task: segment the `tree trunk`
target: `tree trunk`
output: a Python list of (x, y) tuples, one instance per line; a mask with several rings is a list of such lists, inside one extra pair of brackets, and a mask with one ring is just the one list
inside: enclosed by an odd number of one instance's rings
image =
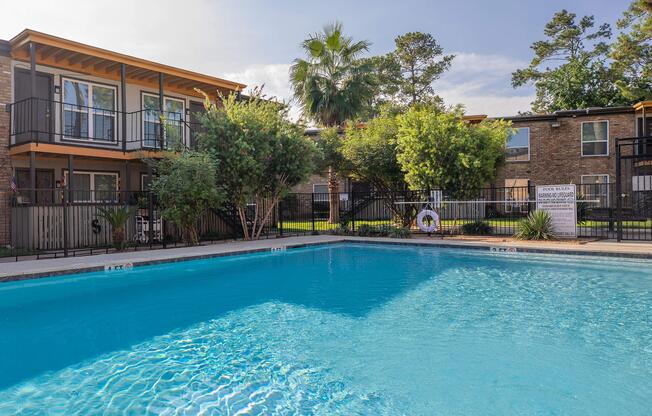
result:
[(328, 180), (329, 202), (329, 224), (339, 224), (340, 219), (339, 216), (339, 185), (336, 173), (332, 167), (328, 167)]

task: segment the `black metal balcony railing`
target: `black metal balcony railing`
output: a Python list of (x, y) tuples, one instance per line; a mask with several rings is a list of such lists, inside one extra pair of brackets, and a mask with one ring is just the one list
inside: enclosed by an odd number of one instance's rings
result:
[(53, 100), (37, 98), (27, 98), (7, 105), (7, 110), (10, 114), (10, 145), (16, 145), (26, 143), (48, 143), (89, 145), (94, 147), (113, 148), (127, 151), (144, 150), (157, 150), (169, 148), (174, 143), (189, 144), (193, 135), (191, 124), (180, 113), (147, 109), (129, 112), (112, 109), (85, 106)]

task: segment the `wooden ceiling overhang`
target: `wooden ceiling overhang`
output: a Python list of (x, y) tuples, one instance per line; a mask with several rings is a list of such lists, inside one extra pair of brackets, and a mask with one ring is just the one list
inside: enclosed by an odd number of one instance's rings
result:
[(34, 44), (36, 64), (58, 68), (98, 77), (119, 81), (121, 80), (121, 66), (125, 64), (126, 83), (139, 85), (155, 89), (159, 89), (159, 76), (163, 73), (164, 85), (164, 90), (197, 97), (203, 97), (195, 89), (203, 91), (213, 98), (219, 93), (227, 95), (232, 92), (241, 92), (247, 85), (130, 56), (57, 37), (28, 29), (26, 29), (10, 40), (12, 58), (21, 61), (30, 62), (30, 44)]

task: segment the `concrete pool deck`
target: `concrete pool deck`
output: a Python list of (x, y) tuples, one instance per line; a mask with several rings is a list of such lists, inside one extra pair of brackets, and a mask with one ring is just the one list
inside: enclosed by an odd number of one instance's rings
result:
[(0, 282), (14, 281), (55, 275), (59, 275), (151, 264), (260, 252), (342, 242), (385, 243), (470, 248), (498, 251), (516, 251), (559, 254), (592, 255), (652, 259), (652, 243), (642, 242), (586, 241), (560, 241), (548, 242), (516, 241), (511, 239), (486, 237), (454, 238), (418, 238), (402, 239), (344, 236), (316, 235), (310, 236), (291, 237), (254, 241), (228, 241), (202, 246), (125, 252), (78, 257), (32, 260), (9, 263), (2, 263), (0, 273)]

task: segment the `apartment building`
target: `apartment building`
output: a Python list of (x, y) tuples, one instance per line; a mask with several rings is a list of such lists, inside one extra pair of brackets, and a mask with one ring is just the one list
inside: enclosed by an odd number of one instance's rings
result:
[(47, 203), (57, 198), (58, 192), (51, 192), (69, 182), (69, 172), (73, 172), (72, 187), (90, 192), (77, 194), (77, 198), (88, 198), (90, 202), (104, 191), (136, 191), (144, 189), (149, 178), (147, 165), (141, 161), (145, 158), (157, 158), (173, 139), (188, 146), (192, 145), (197, 114), (203, 110), (203, 96), (195, 89), (201, 89), (214, 99), (218, 93), (240, 92), (246, 85), (134, 57), (27, 29), (8, 41), (0, 41), (0, 100), (6, 109), (0, 115), (0, 183), (8, 188), (12, 178), (19, 191), (19, 202)]
[[(46, 242), (56, 240), (54, 248), (62, 246), (60, 221), (84, 222), (84, 232), (91, 228), (93, 208), (82, 210), (69, 219), (61, 210), (61, 202), (91, 205), (104, 202), (121, 203), (137, 200), (151, 178), (151, 170), (143, 160), (158, 158), (173, 143), (192, 147), (195, 139), (198, 114), (203, 111), (204, 91), (213, 100), (220, 94), (240, 93), (246, 85), (216, 77), (170, 66), (26, 29), (8, 41), (0, 40), (0, 102), (4, 110), (0, 115), (0, 208), (4, 211), (0, 217), (0, 244), (22, 245), (26, 247), (40, 247)], [(148, 238), (155, 238), (153, 228), (161, 229), (161, 221), (150, 212), (138, 217), (149, 227)], [(98, 243), (98, 238), (92, 236), (77, 239), (80, 245), (86, 240)], [(17, 215), (21, 218), (20, 224), (11, 222)], [(46, 212), (38, 208), (52, 206)], [(65, 188), (77, 191), (64, 193)]]

